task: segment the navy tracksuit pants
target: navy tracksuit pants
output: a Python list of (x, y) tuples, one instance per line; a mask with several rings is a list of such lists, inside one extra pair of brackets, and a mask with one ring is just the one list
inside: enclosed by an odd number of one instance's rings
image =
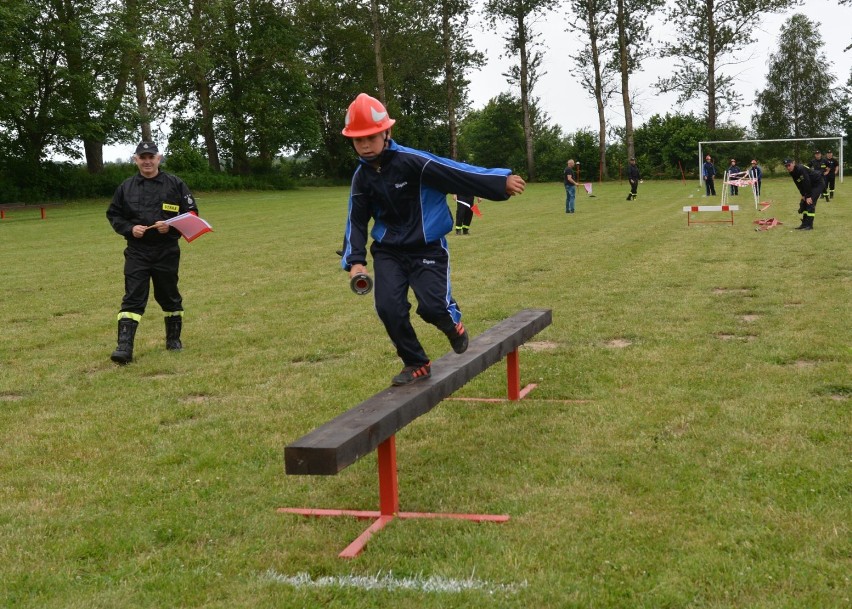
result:
[(461, 318), (461, 312), (451, 294), (450, 279), (449, 254), (445, 238), (437, 242), (414, 248), (403, 248), (383, 245), (374, 241), (371, 246), (375, 272), (375, 304), (378, 315), (405, 366), (420, 366), (430, 361), (418, 339), (410, 319), (411, 304), (408, 299), (409, 287), (413, 291), (418, 304), (416, 312), (425, 321), (436, 326), (445, 333), (452, 332), (455, 325)]

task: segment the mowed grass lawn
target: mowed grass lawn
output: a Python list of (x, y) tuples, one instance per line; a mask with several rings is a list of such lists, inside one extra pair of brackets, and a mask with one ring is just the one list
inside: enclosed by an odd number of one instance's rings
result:
[[(401, 367), (367, 297), (353, 295), (335, 252), (341, 244), (348, 189), (328, 188), (269, 193), (199, 194), (199, 207), (216, 231), (182, 247), (181, 285), (186, 307), (183, 353), (165, 352), (162, 314), (153, 299), (138, 331), (134, 364), (122, 368), (110, 363), (122, 290), (123, 240), (113, 233), (104, 216), (108, 201), (77, 202), (47, 212), (13, 210), (0, 225), (0, 606), (35, 608), (568, 608), (826, 608), (852, 605), (852, 501), (850, 308), (852, 187), (842, 183), (833, 202), (818, 204), (814, 232), (796, 232), (798, 198), (790, 179), (766, 180), (763, 199), (773, 204), (760, 215), (749, 197), (739, 196), (735, 224), (688, 224), (682, 205), (709, 203), (693, 183), (645, 181), (635, 202), (626, 202), (627, 184), (594, 184), (594, 197), (578, 193), (577, 214), (566, 215), (561, 184), (537, 184), (507, 203), (482, 202), (470, 236), (449, 235), (455, 295), (474, 336), (523, 308), (552, 308), (553, 324), (520, 352), (522, 382), (539, 384), (521, 403), (447, 400), (397, 435), (401, 508), (408, 511), (509, 514), (507, 524), (422, 520), (394, 521), (351, 562), (336, 555), (366, 527), (365, 521), (278, 514), (276, 507), (377, 509), (375, 454), (331, 477), (285, 476), (283, 446), (384, 388)], [(505, 367), (497, 364), (459, 391), (462, 397), (505, 397)], [(426, 349), (435, 360), (450, 350), (443, 334), (415, 319)], [(776, 216), (784, 225), (756, 233), (753, 219)], [(705, 213), (696, 219), (725, 219), (724, 213)]]

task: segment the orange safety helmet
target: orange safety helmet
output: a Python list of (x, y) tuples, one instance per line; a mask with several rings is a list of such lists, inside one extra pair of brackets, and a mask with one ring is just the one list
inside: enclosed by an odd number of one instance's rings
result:
[(390, 118), (386, 109), (381, 102), (365, 93), (360, 93), (350, 105), (345, 116), (345, 124), (342, 134), (349, 138), (369, 136), (390, 129), (396, 121)]

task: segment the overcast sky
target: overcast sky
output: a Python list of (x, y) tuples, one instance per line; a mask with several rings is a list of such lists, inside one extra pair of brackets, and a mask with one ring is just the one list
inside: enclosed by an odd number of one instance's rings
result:
[[(751, 123), (755, 93), (765, 87), (765, 74), (771, 54), (777, 51), (780, 28), (793, 13), (802, 13), (820, 24), (820, 31), (824, 43), (823, 52), (832, 64), (832, 71), (837, 78), (837, 85), (844, 85), (849, 77), (852, 64), (852, 51), (842, 52), (852, 41), (852, 7), (839, 5), (836, 0), (807, 0), (798, 7), (784, 14), (765, 16), (754, 36), (759, 42), (737, 56), (738, 65), (726, 67), (726, 73), (737, 76), (741, 83), (738, 88), (745, 105), (736, 114), (719, 116), (721, 121), (731, 120), (747, 128)], [(545, 45), (543, 70), (548, 73), (541, 77), (533, 92), (554, 124), (558, 124), (567, 135), (585, 127), (597, 132), (598, 118), (595, 102), (578, 82), (578, 70), (572, 68), (573, 59), (584, 45), (578, 34), (565, 32), (569, 16), (564, 12), (547, 15), (535, 25), (535, 31), (542, 33), (541, 41)], [(670, 75), (674, 59), (654, 57), (644, 61), (643, 71), (631, 77), (630, 87), (635, 97), (634, 126), (640, 125), (653, 115), (679, 111), (703, 115), (706, 99), (696, 99), (680, 107), (676, 106), (677, 94), (660, 95), (652, 86), (658, 78)], [(489, 61), (481, 71), (469, 75), (471, 100), (475, 109), (482, 108), (489, 100), (510, 88), (502, 74), (514, 62), (515, 58), (501, 58), (504, 46), (500, 31), (491, 31), (477, 18), (472, 24), (471, 32), (476, 48), (484, 52)], [(624, 125), (622, 101), (618, 94), (607, 111), (607, 124)], [(675, 38), (663, 25), (656, 25), (652, 31), (653, 40), (658, 43)]]
[[(743, 98), (743, 107), (734, 115), (721, 115), (720, 121), (731, 120), (747, 128), (751, 122), (755, 92), (765, 87), (765, 74), (770, 56), (778, 47), (778, 36), (782, 25), (794, 12), (800, 12), (821, 24), (820, 29), (824, 44), (823, 52), (830, 61), (838, 86), (845, 84), (852, 68), (852, 51), (844, 52), (844, 48), (852, 43), (852, 7), (839, 5), (836, 0), (805, 0), (799, 7), (784, 14), (766, 16), (755, 32), (758, 42), (738, 55), (738, 65), (725, 68), (740, 79), (739, 92)], [(572, 66), (583, 42), (576, 33), (566, 33), (567, 13), (549, 13), (535, 25), (535, 31), (540, 32), (545, 46), (543, 70), (547, 73), (540, 78), (534, 93), (554, 124), (558, 124), (567, 135), (583, 128), (590, 128), (596, 132), (598, 121), (595, 103), (578, 82), (579, 74)], [(502, 75), (515, 60), (511, 58), (502, 58), (504, 43), (501, 28), (494, 32), (477, 16), (470, 24), (475, 47), (484, 53), (488, 61), (483, 69), (471, 74), (470, 97), (474, 109), (480, 109), (491, 99), (506, 91), (518, 92), (510, 87)], [(654, 57), (644, 61), (643, 71), (631, 76), (631, 87), (634, 98), (634, 125), (639, 126), (653, 115), (679, 111), (703, 115), (705, 99), (696, 99), (680, 107), (676, 106), (677, 94), (660, 95), (653, 87), (658, 78), (670, 74), (673, 59)], [(127, 159), (132, 153), (133, 146), (121, 145), (104, 147), (104, 161)], [(613, 99), (607, 111), (607, 125), (623, 125), (623, 110), (619, 96)], [(656, 44), (672, 37), (663, 25), (656, 25), (652, 31)]]

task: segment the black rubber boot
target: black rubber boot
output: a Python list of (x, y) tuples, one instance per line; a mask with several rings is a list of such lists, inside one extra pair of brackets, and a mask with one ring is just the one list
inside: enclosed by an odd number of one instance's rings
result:
[(115, 350), (111, 355), (111, 360), (116, 363), (122, 365), (132, 362), (135, 334), (138, 327), (138, 322), (131, 319), (120, 319), (118, 322), (118, 335), (117, 346)]
[(166, 350), (175, 350), (177, 351), (182, 349), (181, 335), (182, 325), (182, 316), (165, 316), (166, 338)]

